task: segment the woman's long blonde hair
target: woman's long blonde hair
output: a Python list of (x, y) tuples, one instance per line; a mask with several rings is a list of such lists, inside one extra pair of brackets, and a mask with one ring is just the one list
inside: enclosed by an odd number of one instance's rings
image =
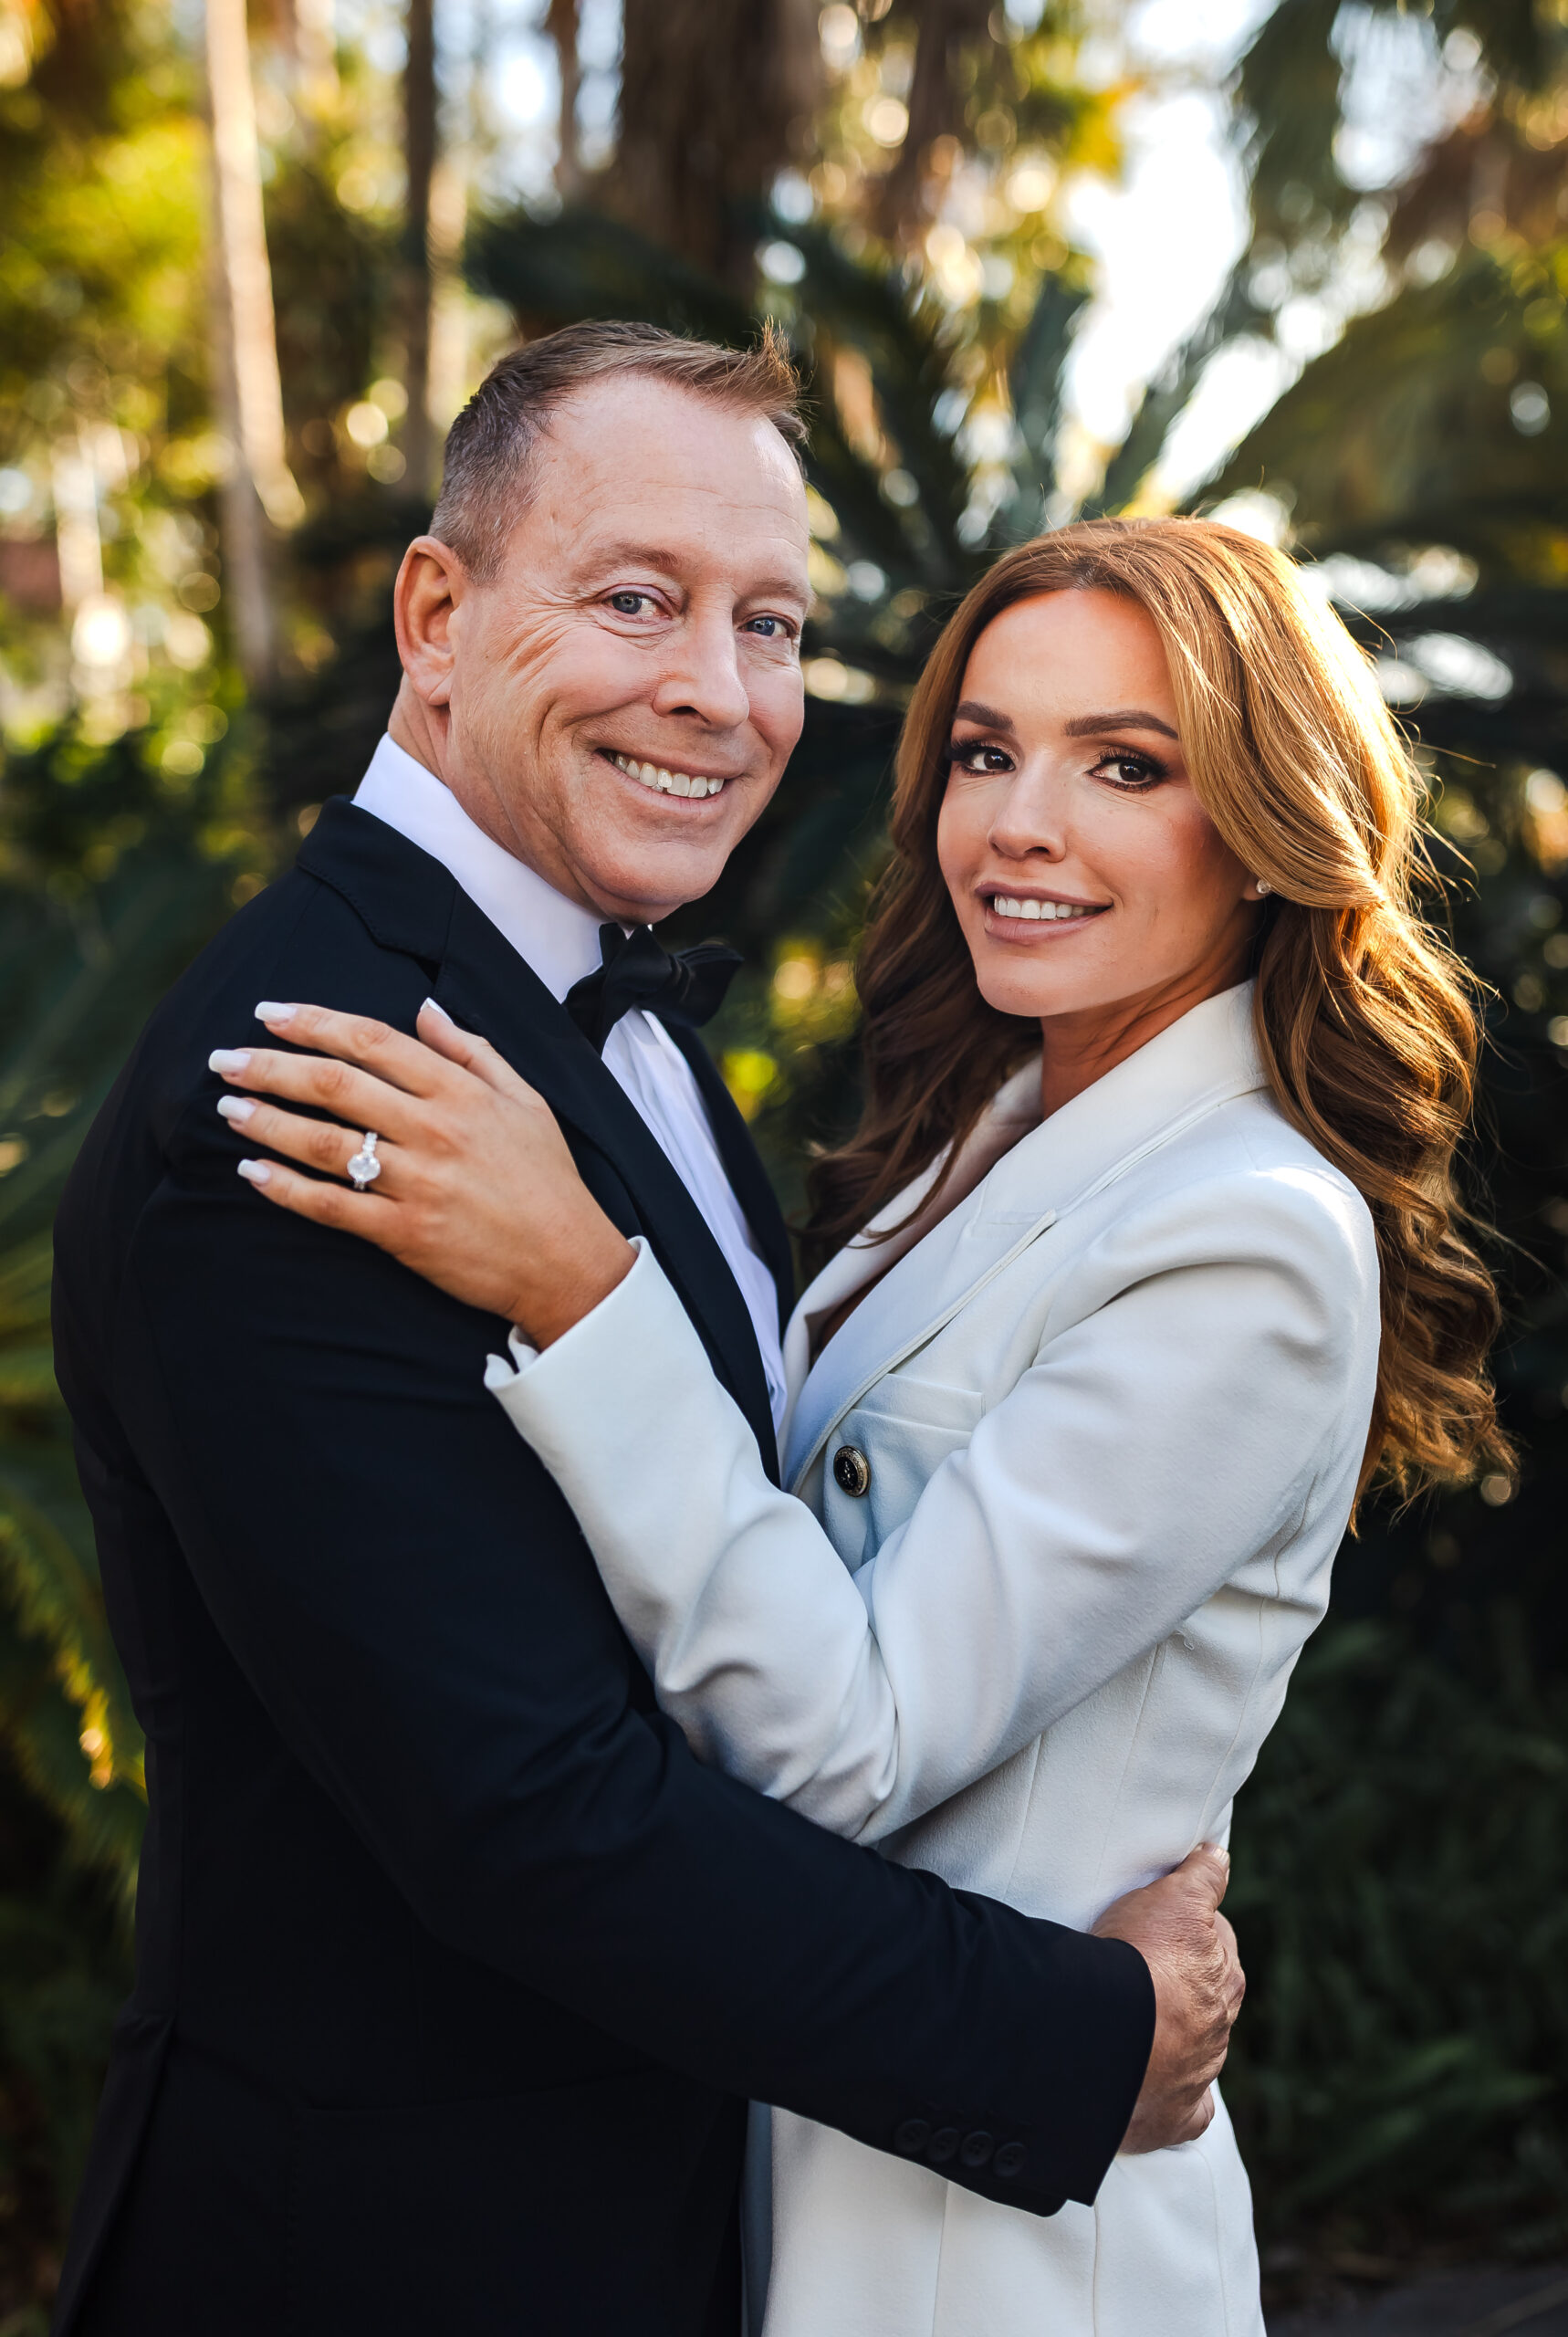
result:
[(1484, 1363), (1500, 1318), (1492, 1278), (1467, 1239), (1453, 1164), (1473, 1107), (1479, 1032), (1468, 974), (1416, 905), (1423, 859), (1418, 772), (1378, 693), (1367, 659), (1286, 555), (1218, 522), (1176, 518), (1082, 522), (1006, 554), (965, 599), (940, 637), (911, 703), (897, 757), (891, 864), (874, 894), (856, 977), (864, 1013), (865, 1105), (855, 1136), (813, 1165), (809, 1244), (827, 1255), (972, 1126), (995, 1087), (1039, 1045), (1039, 1025), (987, 1005), (937, 864), (936, 832), (951, 723), (973, 644), (1002, 610), (1036, 593), (1095, 588), (1137, 602), (1162, 636), (1193, 787), (1228, 846), (1270, 887), (1256, 948), (1256, 1030), (1273, 1096), (1288, 1119), (1363, 1193), (1374, 1219), (1381, 1263), (1383, 1334), (1375, 1409), (1362, 1483), (1380, 1469), (1402, 1493), (1512, 1465)]

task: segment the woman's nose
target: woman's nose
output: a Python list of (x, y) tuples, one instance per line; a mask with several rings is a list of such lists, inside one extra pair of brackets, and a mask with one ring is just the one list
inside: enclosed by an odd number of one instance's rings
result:
[(1008, 790), (990, 828), (988, 842), (1004, 857), (1019, 859), (1036, 852), (1053, 861), (1064, 858), (1067, 850), (1066, 807), (1060, 789), (1052, 787), (1048, 781), (1021, 775)]

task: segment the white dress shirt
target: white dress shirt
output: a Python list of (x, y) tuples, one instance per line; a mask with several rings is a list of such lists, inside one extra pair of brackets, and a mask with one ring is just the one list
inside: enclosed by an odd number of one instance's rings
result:
[[(601, 963), (599, 915), (569, 900), (479, 827), (434, 773), (383, 735), (353, 802), (441, 863), (558, 1001)], [(776, 1284), (759, 1252), (723, 1167), (704, 1104), (691, 1069), (657, 1018), (640, 1008), (622, 1015), (605, 1043), (603, 1060), (668, 1158), (722, 1251), (746, 1301), (761, 1354), (775, 1424), (782, 1420), (786, 1395)]]

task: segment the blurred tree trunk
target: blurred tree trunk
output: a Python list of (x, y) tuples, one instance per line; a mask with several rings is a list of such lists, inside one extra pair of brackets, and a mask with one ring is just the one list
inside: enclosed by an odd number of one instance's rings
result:
[(917, 26), (915, 57), (908, 102), (908, 126), (903, 144), (883, 183), (878, 224), (890, 241), (903, 241), (918, 231), (924, 212), (923, 197), (932, 146), (938, 138), (963, 132), (963, 100), (958, 70), (965, 49), (992, 39), (990, 0), (916, 0), (904, 12)]
[(549, 0), (546, 27), (557, 51), (559, 82), (558, 158), (555, 173), (556, 188), (563, 202), (576, 201), (582, 194), (583, 179), (576, 116), (580, 80), (579, 45), (580, 0)]
[(332, 0), (287, 0), (288, 45), (293, 71), (294, 93), (305, 121), (308, 140), (319, 137), (321, 120), (334, 109), (340, 93), (337, 65)]
[(213, 271), (215, 403), (233, 453), (221, 495), (225, 563), (236, 655), (248, 683), (266, 683), (276, 665), (276, 628), (264, 517), (280, 529), (294, 527), (303, 515), (303, 499), (287, 464), (270, 270), (266, 239), (245, 0), (206, 0), (206, 58), (212, 132), (214, 225)]
[(817, 0), (752, 0), (716, 9), (712, 0), (624, 0), (618, 151), (603, 189), (606, 205), (648, 235), (747, 295), (752, 288), (755, 223), (746, 214), (765, 198), (779, 171), (808, 150), (821, 71)]
[(408, 0), (403, 99), (404, 152), (407, 187), (402, 280), (406, 392), (409, 400), (402, 441), (411, 489), (422, 495), (432, 490), (435, 451), (429, 395), (434, 284), (431, 246), (431, 194), (435, 165), (437, 118), (434, 0)]

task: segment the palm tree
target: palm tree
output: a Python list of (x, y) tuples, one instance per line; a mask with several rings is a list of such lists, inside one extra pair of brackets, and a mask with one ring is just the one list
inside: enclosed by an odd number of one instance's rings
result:
[(408, 0), (405, 23), (406, 54), (403, 79), (403, 119), (406, 185), (402, 263), (402, 292), (407, 409), (402, 427), (402, 445), (412, 492), (420, 496), (434, 491), (435, 445), (430, 403), (432, 334), (434, 281), (431, 245), (431, 205), (437, 145), (437, 103), (434, 0)]
[(222, 491), (225, 545), (236, 655), (248, 682), (265, 685), (277, 665), (276, 621), (264, 519), (278, 529), (291, 529), (304, 515), (303, 498), (287, 464), (271, 280), (263, 214), (260, 169), (245, 0), (205, 0), (206, 65), (213, 144), (213, 262), (214, 400), (233, 451)]
[(800, 152), (809, 138), (819, 83), (818, 8), (813, 0), (748, 0), (746, 6), (715, 9), (709, 0), (625, 0), (622, 23), (622, 83), (616, 152), (601, 194), (606, 205), (658, 242), (742, 291), (749, 288), (753, 267), (749, 214), (763, 201), (779, 170)]

